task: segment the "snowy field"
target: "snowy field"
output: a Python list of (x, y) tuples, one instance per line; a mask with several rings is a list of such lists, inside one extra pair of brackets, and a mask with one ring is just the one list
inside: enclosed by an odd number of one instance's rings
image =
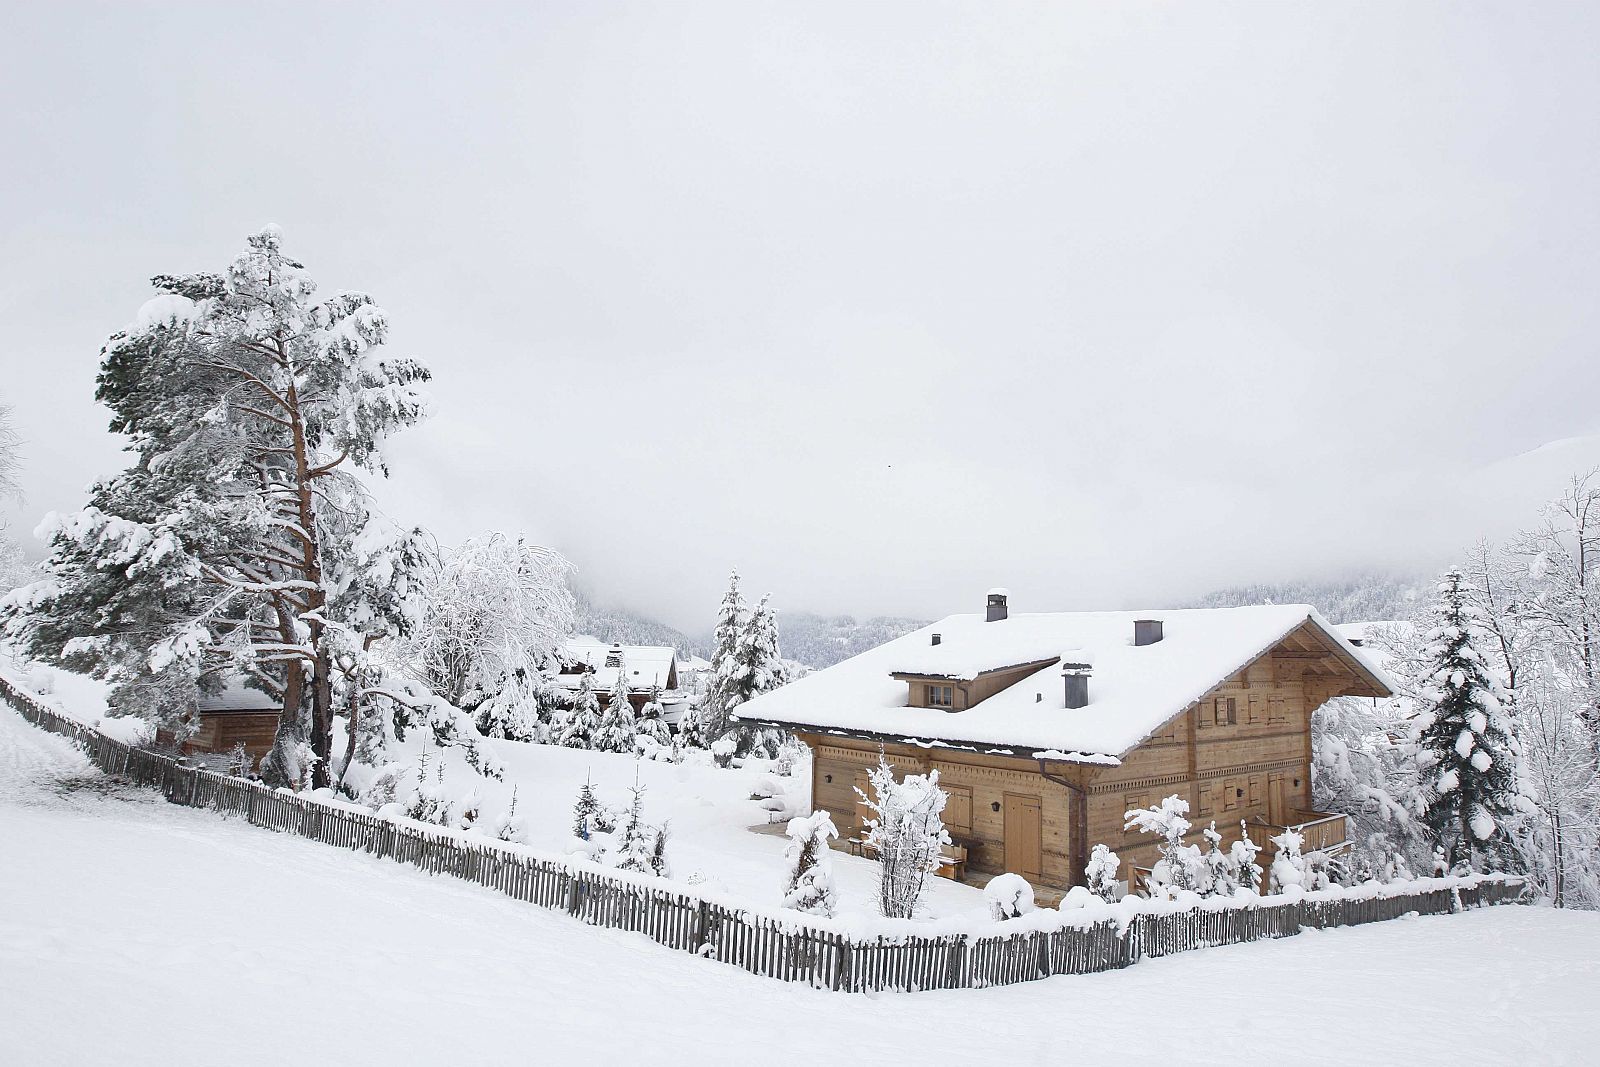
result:
[[(1600, 994), (1600, 916), (1514, 907), (1301, 935), (1293, 939), (1189, 953), (1110, 974), (1066, 977), (992, 990), (848, 996), (785, 985), (661, 948), (641, 937), (597, 929), (465, 884), (164, 803), (151, 793), (114, 788), (61, 738), (35, 730), (8, 709), (0, 713), (0, 1063), (278, 1063), (304, 1055), (345, 1063), (730, 1063), (905, 1062), (911, 1049), (937, 1050), (936, 1060), (1237, 1064), (1265, 1056), (1301, 1064), (1592, 1063), (1600, 1025), (1590, 1006)], [(1175, 989), (1204, 990), (1198, 1017), (1158, 1006)]]
[[(768, 823), (768, 812), (750, 796), (765, 779), (794, 795), (792, 803), (809, 811), (809, 764), (802, 763), (791, 777), (776, 775), (769, 761), (751, 760), (744, 768), (718, 769), (704, 753), (684, 764), (639, 760), (627, 755), (487, 739), (481, 742), (503, 765), (503, 781), (485, 780), (469, 771), (459, 750), (446, 750), (447, 781), (454, 793), (475, 792), (480, 826), (489, 827), (511, 801), (515, 789), (517, 809), (526, 826), (526, 845), (551, 853), (565, 853), (571, 842), (573, 804), (587, 778), (603, 805), (625, 810), (635, 781), (642, 785), (645, 820), (653, 825), (666, 821), (670, 829), (669, 857), (674, 881), (695, 884), (760, 906), (781, 907), (786, 866), (782, 854), (787, 840)], [(17, 684), (44, 691), (39, 698), (69, 715), (123, 739), (132, 739), (143, 726), (134, 720), (104, 717), (104, 686), (93, 680), (40, 664), (21, 669), (14, 663), (0, 660), (0, 669)], [(842, 916), (876, 917), (876, 862), (835, 851), (833, 863)], [(980, 889), (942, 879), (929, 879), (926, 914), (939, 917), (987, 911)], [(336, 737), (335, 751), (343, 751), (343, 732)]]

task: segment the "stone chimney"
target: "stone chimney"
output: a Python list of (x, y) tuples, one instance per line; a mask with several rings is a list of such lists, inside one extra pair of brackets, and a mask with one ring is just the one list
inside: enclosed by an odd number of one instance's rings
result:
[(1134, 646), (1141, 646), (1150, 645), (1162, 641), (1164, 637), (1163, 621), (1158, 620), (1136, 620), (1134, 624)]
[(1091, 664), (1077, 662), (1064, 662), (1062, 670), (1065, 684), (1065, 708), (1072, 709), (1085, 707), (1089, 703), (1088, 684), (1091, 671)]
[(989, 590), (986, 600), (986, 621), (990, 622), (1007, 620), (1008, 616), (1008, 591), (1002, 587)]

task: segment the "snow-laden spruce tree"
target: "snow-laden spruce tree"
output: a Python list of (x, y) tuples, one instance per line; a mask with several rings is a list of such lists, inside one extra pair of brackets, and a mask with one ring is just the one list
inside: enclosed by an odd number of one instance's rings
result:
[(1088, 889), (1101, 899), (1108, 902), (1116, 902), (1121, 896), (1119, 873), (1121, 864), (1120, 857), (1106, 845), (1097, 843), (1093, 848), (1085, 870), (1085, 881)]
[(659, 686), (653, 686), (648, 699), (640, 711), (638, 716), (634, 741), (635, 746), (648, 745), (653, 746), (658, 752), (672, 749), (672, 735), (664, 717), (664, 708), (661, 702)]
[(680, 732), (687, 743), (707, 748), (729, 729), (728, 712), (730, 707), (741, 702), (742, 670), (739, 660), (739, 648), (747, 623), (747, 613), (739, 586), (738, 572), (730, 573), (729, 587), (722, 600), (713, 637), (714, 644), (706, 691), (680, 724)]
[(630, 689), (625, 661), (618, 656), (616, 681), (609, 695), (593, 739), (593, 747), (597, 750), (622, 753), (632, 753), (636, 752), (634, 738), (638, 731), (638, 719), (630, 699)]
[(880, 752), (879, 764), (869, 772), (869, 791), (856, 790), (872, 814), (866, 821), (866, 844), (879, 861), (879, 909), (885, 917), (910, 918), (915, 914), (927, 876), (938, 868), (941, 849), (951, 842), (941, 820), (948, 795), (938, 787), (938, 770), (925, 775), (907, 775), (897, 783), (893, 771)]
[(475, 714), (484, 730), (526, 741), (518, 733), (531, 727), (523, 720), (522, 704), (540, 699), (540, 691), (558, 665), (558, 654), (574, 629), (574, 600), (568, 584), (572, 565), (558, 553), (497, 532), (470, 539), (454, 550), (431, 552), (416, 578), (412, 594), (418, 618), (405, 638), (397, 643), (391, 657), (450, 703)]
[(1425, 807), (1420, 817), (1435, 842), (1446, 848), (1450, 865), (1480, 869), (1487, 858), (1503, 864), (1510, 842), (1507, 825), (1522, 809), (1517, 744), (1502, 703), (1504, 694), (1474, 642), (1473, 612), (1466, 600), (1459, 571), (1446, 574), (1439, 587), (1434, 626), (1428, 635), (1428, 665), (1415, 688), (1420, 702), (1413, 725), (1418, 775), (1425, 788)]
[(387, 531), (373, 523), (362, 473), (384, 475), (384, 440), (425, 416), (424, 366), (384, 352), (388, 317), (367, 295), (342, 291), (322, 300), (302, 265), (284, 254), (276, 227), (255, 234), (224, 274), (161, 275), (152, 280), (160, 293), (103, 350), (96, 398), (113, 410), (111, 429), (126, 436), (135, 461), (125, 472), (95, 485), (83, 511), (47, 518), (39, 531), (52, 547), (45, 578), (6, 599), (5, 626), (27, 655), (108, 680), (116, 709), (181, 726), (198, 690), (235, 673), (282, 703), (277, 743), (262, 767), (270, 781), (328, 785), (336, 685), (360, 670), (374, 643), (403, 632), (413, 620), (404, 597), (419, 558), (419, 532)]
[(1214, 821), (1201, 833), (1207, 844), (1203, 855), (1204, 871), (1204, 883), (1201, 889), (1203, 895), (1214, 896), (1232, 896), (1239, 890), (1240, 882), (1238, 863), (1231, 850), (1225, 851), (1222, 847), (1223, 838)]
[(645, 790), (637, 781), (631, 789), (631, 804), (623, 822), (621, 840), (618, 848), (615, 865), (620, 869), (636, 871), (642, 873), (654, 873), (654, 863), (656, 832), (643, 821), (642, 797)]
[(580, 679), (578, 688), (571, 696), (566, 705), (556, 711), (551, 730), (552, 743), (567, 747), (585, 749), (593, 748), (601, 725), (601, 708), (593, 685), (591, 673), (584, 673)]
[(597, 831), (609, 832), (608, 818), (594, 791), (590, 780), (586, 778), (576, 800), (573, 813), (573, 836), (581, 840), (587, 840)]
[(1161, 841), (1160, 847), (1161, 859), (1152, 867), (1152, 878), (1156, 884), (1183, 891), (1198, 891), (1202, 880), (1203, 858), (1199, 847), (1183, 843), (1192, 825), (1185, 817), (1189, 810), (1188, 802), (1174, 794), (1147, 809), (1132, 809), (1125, 812), (1125, 830), (1136, 830), (1157, 836)]
[(837, 893), (832, 872), (829, 841), (838, 835), (827, 809), (819, 809), (811, 815), (790, 819), (786, 829), (788, 840), (784, 854), (788, 869), (782, 906), (811, 914), (833, 916), (837, 902)]
[(1392, 850), (1399, 849), (1421, 861), (1430, 851), (1423, 827), (1416, 817), (1415, 754), (1405, 736), (1405, 717), (1412, 704), (1403, 696), (1379, 702), (1355, 697), (1335, 697), (1312, 713), (1313, 761), (1313, 799), (1316, 810), (1349, 813), (1355, 855), (1359, 861), (1379, 865)]

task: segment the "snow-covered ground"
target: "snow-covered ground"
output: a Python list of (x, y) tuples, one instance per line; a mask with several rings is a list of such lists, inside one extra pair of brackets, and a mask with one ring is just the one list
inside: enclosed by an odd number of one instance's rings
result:
[[(793, 797), (790, 803), (798, 810), (809, 810), (809, 766), (803, 763), (792, 778), (776, 775), (770, 762), (755, 759), (740, 769), (717, 769), (703, 753), (698, 760), (679, 764), (635, 759), (630, 756), (498, 740), (483, 741), (503, 766), (503, 781), (485, 780), (471, 773), (458, 749), (446, 753), (446, 781), (452, 795), (476, 790), (480, 826), (490, 827), (514, 796), (527, 831), (524, 843), (545, 852), (564, 853), (571, 842), (573, 804), (584, 781), (588, 778), (602, 803), (614, 809), (626, 809), (635, 780), (642, 786), (645, 820), (653, 825), (669, 823), (672, 878), (762, 906), (781, 907), (786, 867), (782, 854), (787, 840), (778, 832), (757, 833), (753, 828), (768, 829), (768, 812), (750, 796), (767, 778)], [(72, 716), (122, 738), (139, 731), (141, 723), (104, 716), (104, 690), (100, 683), (44, 665), (21, 666), (0, 661), (6, 675), (40, 693), (42, 699)], [(842, 916), (876, 916), (876, 862), (836, 851), (833, 863)], [(980, 889), (942, 879), (929, 879), (925, 901), (928, 916), (941, 917), (987, 911)], [(420, 735), (413, 733), (414, 742), (420, 752)], [(344, 749), (341, 735), (334, 750)]]
[[(986, 990), (849, 996), (785, 985), (659, 947), (642, 937), (594, 928), (476, 887), (166, 803), (152, 793), (112, 787), (68, 745), (0, 708), (0, 1063), (277, 1063), (304, 1055), (344, 1063), (731, 1063), (902, 1062), (909, 1056), (1006, 1062), (1239, 1063), (1266, 1055), (1300, 1063), (1589, 1063), (1600, 1039), (1600, 1021), (1589, 1008), (1600, 993), (1600, 915), (1514, 907), (1317, 933), (1148, 961), (1124, 971)], [(1158, 1008), (1173, 990), (1206, 990), (1180, 1013)]]

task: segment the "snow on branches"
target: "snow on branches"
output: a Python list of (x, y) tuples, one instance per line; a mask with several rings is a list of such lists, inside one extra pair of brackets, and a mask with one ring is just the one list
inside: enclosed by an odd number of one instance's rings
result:
[(914, 915), (928, 874), (937, 869), (942, 848), (951, 842), (941, 820), (948, 795), (938, 787), (938, 770), (925, 775), (907, 775), (897, 783), (893, 770), (881, 754), (878, 765), (869, 771), (869, 791), (855, 790), (873, 814), (866, 822), (866, 844), (879, 860), (879, 909), (885, 917), (909, 918)]

